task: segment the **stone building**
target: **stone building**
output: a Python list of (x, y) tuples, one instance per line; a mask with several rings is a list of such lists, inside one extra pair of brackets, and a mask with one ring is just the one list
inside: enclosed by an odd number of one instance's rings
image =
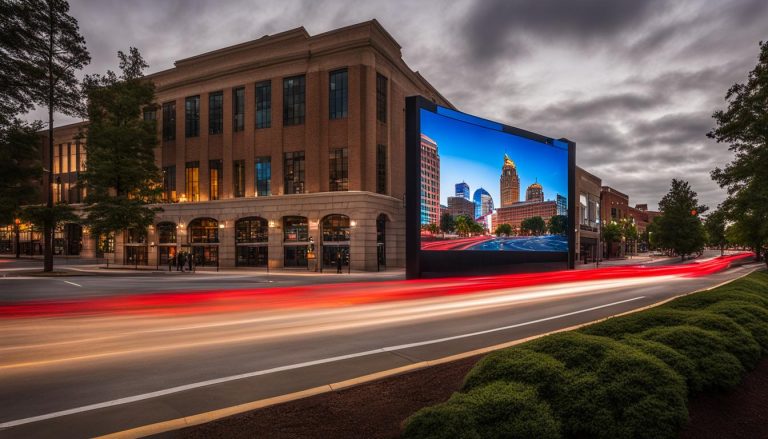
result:
[(576, 194), (578, 201), (576, 212), (576, 260), (585, 263), (593, 263), (600, 254), (600, 207), (602, 180), (598, 177), (577, 166), (575, 177)]
[[(312, 36), (302, 27), (176, 61), (174, 67), (145, 77), (155, 83), (157, 108), (145, 110), (144, 118), (157, 120), (159, 142), (155, 160), (164, 173), (164, 202), (153, 226), (146, 231), (126, 231), (96, 247), (94, 238), (81, 229), (79, 254), (88, 258), (102, 252), (115, 263), (161, 265), (182, 249), (193, 254), (198, 265), (319, 268), (333, 264), (339, 253), (354, 270), (404, 266), (405, 126), (405, 97), (419, 94), (442, 106), (454, 107), (417, 72), (412, 71), (402, 59), (400, 46), (376, 19)], [(54, 141), (61, 167), (54, 170), (60, 199), (77, 205), (83, 196), (73, 184), (73, 175), (82, 169), (88, 146), (75, 139), (85, 123), (56, 128)]]

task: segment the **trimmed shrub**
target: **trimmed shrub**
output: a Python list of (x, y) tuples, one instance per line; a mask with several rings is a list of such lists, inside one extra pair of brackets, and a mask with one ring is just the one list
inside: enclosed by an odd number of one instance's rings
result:
[(691, 375), (686, 377), (689, 389), (692, 393), (712, 389), (726, 389), (735, 385), (740, 381), (744, 368), (740, 361), (732, 354), (727, 351), (722, 335), (693, 326), (673, 326), (675, 327), (655, 328), (640, 333), (639, 337), (661, 343), (674, 349), (693, 361), (695, 369)]
[(614, 438), (644, 438), (675, 437), (680, 427), (687, 419), (685, 400), (687, 392), (684, 379), (659, 359), (608, 338), (585, 335), (577, 332), (562, 332), (526, 343), (524, 348), (549, 355), (565, 364), (572, 376), (559, 396), (549, 401), (553, 411), (561, 418), (564, 436), (571, 437)]
[(652, 328), (679, 325), (689, 317), (689, 313), (683, 311), (660, 308), (656, 308), (641, 312), (612, 318), (580, 329), (579, 331), (586, 334), (609, 337), (615, 339), (619, 339), (628, 334), (636, 334)]
[(603, 322), (583, 328), (582, 332), (593, 335), (606, 336), (616, 339), (620, 339), (628, 334), (634, 334), (654, 328), (688, 325), (715, 332), (723, 336), (723, 341), (727, 350), (738, 358), (746, 368), (753, 368), (760, 359), (760, 346), (752, 336), (750, 332), (728, 317), (723, 315), (719, 315), (703, 310), (690, 310), (686, 311), (671, 309), (659, 308), (642, 312), (609, 319)]
[(704, 310), (691, 313), (690, 317), (685, 320), (686, 324), (717, 333), (722, 336), (727, 351), (735, 356), (747, 370), (755, 367), (759, 361), (761, 352), (760, 346), (748, 331), (732, 319), (724, 315), (720, 315)]
[(678, 351), (662, 343), (642, 338), (636, 335), (630, 335), (618, 341), (633, 348), (660, 359), (679, 375), (684, 378), (691, 376), (697, 368), (693, 361)]
[(463, 390), (467, 391), (499, 380), (510, 382), (518, 382), (534, 386), (541, 397), (547, 400), (551, 400), (562, 391), (568, 379), (567, 372), (563, 363), (545, 354), (516, 347), (497, 351), (489, 354), (476, 364), (466, 377)]
[(728, 300), (736, 300), (750, 303), (764, 309), (768, 310), (768, 295), (761, 295), (754, 290), (736, 286), (728, 285), (719, 289), (693, 294), (678, 298), (663, 305), (667, 308), (682, 310), (703, 309), (713, 304)]
[(727, 316), (748, 330), (761, 347), (762, 356), (768, 355), (768, 311), (760, 307), (747, 302), (731, 300), (728, 300), (708, 306), (706, 310), (715, 314)]
[(405, 422), (404, 438), (454, 439), (459, 438), (477, 439), (528, 438), (537, 438), (550, 439), (560, 438), (560, 425), (553, 416), (550, 407), (539, 398), (534, 387), (519, 383), (512, 383), (497, 381), (482, 387), (478, 387), (467, 393), (456, 393), (446, 402), (437, 406), (420, 410)]

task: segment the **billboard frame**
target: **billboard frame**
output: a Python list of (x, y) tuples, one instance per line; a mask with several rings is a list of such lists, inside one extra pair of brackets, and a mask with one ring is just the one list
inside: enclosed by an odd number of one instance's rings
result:
[[(555, 139), (508, 125), (499, 123), (503, 132), (550, 145), (556, 140), (564, 142), (568, 145), (568, 224), (567, 228), (568, 252), (528, 252), (468, 250), (450, 250), (430, 251), (421, 249), (421, 134), (420, 111), (423, 109), (437, 114), (438, 105), (421, 96), (408, 96), (406, 100), (406, 227), (406, 278), (410, 279), (433, 276), (452, 276), (474, 274), (551, 271), (574, 268), (575, 260), (576, 217), (575, 159), (576, 143), (564, 138)], [(470, 114), (452, 110), (473, 117), (478, 117)]]

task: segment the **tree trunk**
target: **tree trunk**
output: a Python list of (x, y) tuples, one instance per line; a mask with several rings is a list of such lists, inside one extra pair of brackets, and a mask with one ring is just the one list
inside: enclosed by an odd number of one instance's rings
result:
[[(54, 96), (53, 61), (54, 41), (53, 5), (48, 1), (49, 15), (49, 42), (48, 65), (48, 78), (49, 82), (48, 99), (48, 168), (47, 193), (46, 207), (51, 211), (53, 207), (53, 147), (54, 143), (53, 136), (53, 118), (54, 108), (53, 104)], [(53, 228), (52, 219), (49, 214), (43, 224), (44, 244), (44, 263), (43, 272), (53, 272)]]

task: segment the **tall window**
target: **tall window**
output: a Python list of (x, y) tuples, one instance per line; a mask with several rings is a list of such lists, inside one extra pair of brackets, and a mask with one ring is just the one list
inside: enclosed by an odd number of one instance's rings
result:
[(163, 201), (173, 202), (177, 200), (176, 191), (176, 166), (171, 166), (163, 167)]
[(271, 195), (271, 157), (267, 156), (255, 158), (255, 166), (256, 184), (257, 196), (267, 196)]
[(221, 199), (222, 193), (223, 173), (222, 164), (222, 160), (209, 160), (209, 200), (217, 200)]
[(175, 102), (169, 102), (163, 104), (162, 108), (163, 114), (163, 119), (162, 123), (163, 127), (162, 131), (163, 135), (163, 140), (168, 141), (175, 140), (176, 132), (176, 107)]
[(244, 130), (244, 123), (245, 87), (240, 87), (233, 90), (233, 131), (240, 131)]
[(293, 194), (304, 193), (305, 156), (303, 151), (299, 152), (290, 152), (284, 153), (284, 168), (283, 168), (285, 179), (284, 194)]
[(387, 146), (383, 144), (377, 144), (376, 155), (376, 192), (382, 194), (387, 194), (387, 173), (388, 167)]
[(347, 69), (344, 69), (335, 71), (329, 73), (329, 119), (339, 119), (347, 117), (347, 110), (348, 106), (347, 102), (348, 98), (348, 76)]
[(221, 91), (209, 93), (209, 134), (221, 134), (223, 131), (223, 92)]
[(267, 128), (271, 127), (271, 81), (267, 80), (256, 84), (255, 90), (256, 100), (256, 128)]
[(304, 123), (305, 113), (305, 76), (299, 76), (284, 78), (283, 83), (283, 119), (284, 125), (299, 125)]
[(185, 171), (185, 196), (188, 201), (199, 201), (199, 161), (194, 161), (192, 162), (186, 162)]
[(194, 96), (185, 98), (185, 137), (195, 137), (199, 136), (200, 103), (200, 96)]
[(338, 148), (330, 150), (329, 155), (329, 191), (348, 191), (348, 148)]
[(376, 86), (376, 100), (377, 116), (377, 120), (383, 123), (387, 123), (387, 83), (388, 81), (386, 77), (382, 75), (377, 73)]
[(233, 160), (233, 197), (245, 197), (245, 160)]

